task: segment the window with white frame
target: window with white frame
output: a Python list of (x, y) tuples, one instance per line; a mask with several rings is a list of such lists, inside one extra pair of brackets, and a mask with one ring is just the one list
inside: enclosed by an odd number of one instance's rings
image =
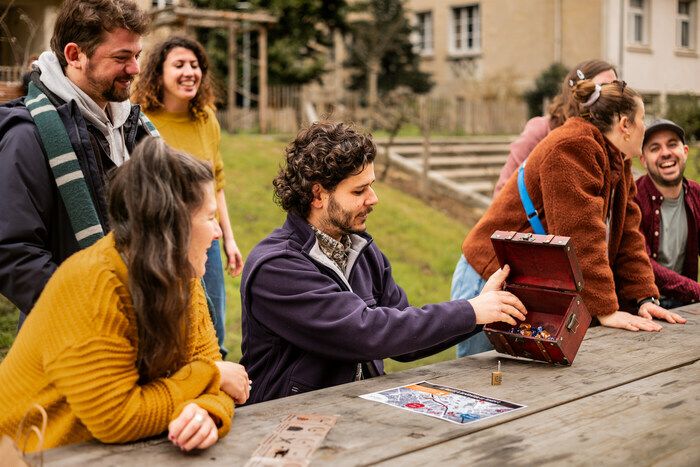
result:
[(696, 11), (697, 7), (697, 0), (678, 0), (677, 13), (676, 44), (679, 49), (694, 49), (695, 47)]
[(456, 7), (452, 8), (450, 35), (450, 52), (454, 55), (476, 53), (480, 51), (481, 42), (480, 31), (480, 19), (479, 4)]
[(164, 8), (168, 6), (172, 6), (176, 4), (176, 0), (152, 0), (151, 3), (152, 8), (156, 9), (160, 8)]
[(414, 44), (416, 52), (422, 54), (433, 54), (433, 17), (431, 11), (416, 12), (416, 21), (414, 37)]
[(649, 8), (650, 0), (629, 0), (628, 13), (628, 43), (632, 45), (649, 45)]

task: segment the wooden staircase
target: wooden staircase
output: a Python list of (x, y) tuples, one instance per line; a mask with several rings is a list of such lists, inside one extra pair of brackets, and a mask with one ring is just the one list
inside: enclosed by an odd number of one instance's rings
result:
[[(392, 166), (416, 175), (416, 182), (420, 183), (421, 177), (426, 176), (431, 187), (439, 188), (458, 199), (486, 208), (491, 202), (492, 191), (508, 155), (510, 142), (515, 138), (511, 136), (480, 136), (478, 137), (452, 138), (437, 138), (430, 141), (427, 172), (424, 172), (424, 163), (422, 139), (417, 137), (413, 138), (402, 138), (395, 140), (389, 151), (389, 156)], [(387, 138), (376, 138), (379, 153), (384, 153)]]

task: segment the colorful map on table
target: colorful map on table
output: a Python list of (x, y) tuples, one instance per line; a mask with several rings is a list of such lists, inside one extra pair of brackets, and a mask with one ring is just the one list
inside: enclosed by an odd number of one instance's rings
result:
[(369, 400), (382, 403), (406, 410), (438, 418), (459, 424), (464, 424), (503, 414), (526, 406), (487, 397), (474, 393), (423, 381), (417, 383), (372, 393), (361, 395), (360, 397)]

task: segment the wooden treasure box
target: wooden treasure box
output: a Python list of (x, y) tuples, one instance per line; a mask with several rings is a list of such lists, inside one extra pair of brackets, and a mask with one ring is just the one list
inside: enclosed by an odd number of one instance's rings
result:
[(527, 309), (526, 321), (515, 326), (501, 322), (494, 323), (484, 326), (484, 332), (498, 352), (561, 365), (571, 365), (591, 321), (591, 317), (578, 293), (583, 289), (582, 275), (569, 237), (500, 231), (495, 231), (491, 237), (499, 264), (511, 266), (505, 289), (518, 297)]

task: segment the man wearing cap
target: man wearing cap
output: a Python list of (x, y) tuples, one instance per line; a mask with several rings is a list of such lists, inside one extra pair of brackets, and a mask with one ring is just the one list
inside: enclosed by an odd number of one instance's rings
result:
[(700, 301), (700, 285), (697, 281), (698, 275), (698, 227), (700, 223), (700, 184), (683, 177), (688, 154), (688, 147), (685, 143), (685, 134), (682, 128), (670, 120), (658, 119), (647, 127), (643, 142), (641, 160), (648, 173), (636, 181), (638, 191), (636, 199), (642, 212), (641, 230), (646, 240), (646, 246), (653, 268), (656, 283), (661, 294), (661, 303), (666, 309)]

